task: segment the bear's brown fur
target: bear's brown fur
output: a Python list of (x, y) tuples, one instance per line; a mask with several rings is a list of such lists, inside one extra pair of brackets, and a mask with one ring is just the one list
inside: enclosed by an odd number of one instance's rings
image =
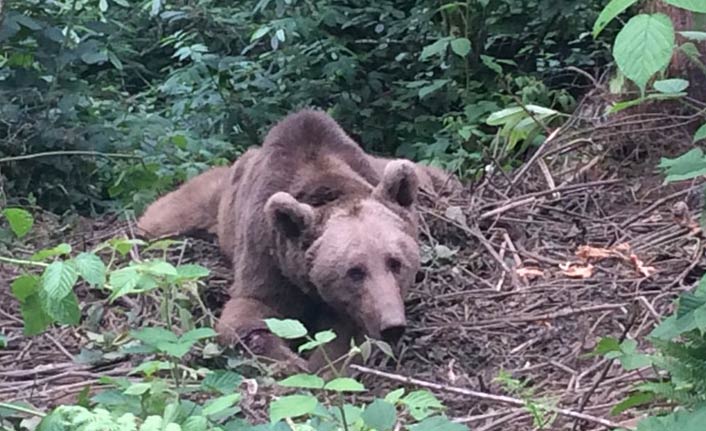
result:
[[(225, 306), (217, 328), (222, 342), (229, 345), (241, 342), (256, 353), (278, 359), (288, 359), (304, 365), (282, 342), (268, 334), (263, 319), (272, 317), (300, 319), (311, 330), (332, 329), (339, 335), (329, 348), (334, 355), (345, 353), (351, 337), (358, 338), (364, 334), (393, 341), (400, 336), (406, 325), (403, 298), (406, 290), (413, 282), (419, 266), (415, 204), (418, 187), (433, 190), (446, 182), (456, 192), (461, 184), (443, 172), (402, 160), (381, 159), (368, 155), (327, 115), (321, 111), (305, 110), (286, 117), (269, 132), (261, 147), (248, 150), (229, 168), (215, 168), (191, 180), (151, 205), (138, 222), (138, 230), (148, 237), (185, 234), (200, 230), (217, 233), (221, 250), (232, 262), (234, 277), (230, 300)], [(324, 364), (321, 355), (313, 355), (307, 368), (312, 369)]]

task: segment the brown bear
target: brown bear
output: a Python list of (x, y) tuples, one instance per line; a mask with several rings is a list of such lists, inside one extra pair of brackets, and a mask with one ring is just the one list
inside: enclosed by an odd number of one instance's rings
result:
[(304, 110), (286, 117), (270, 130), (261, 147), (248, 150), (229, 168), (215, 168), (196, 177), (152, 204), (138, 222), (138, 230), (146, 237), (159, 237), (204, 231), (217, 234), (221, 251), (233, 262), (234, 282), (217, 327), (221, 342), (227, 345), (241, 343), (256, 354), (276, 359), (288, 359), (312, 371), (325, 364), (321, 353), (314, 354), (307, 365), (282, 342), (268, 332), (263, 319), (271, 317), (299, 319), (311, 330), (333, 329), (338, 338), (326, 348), (333, 357), (346, 353), (351, 337), (358, 339), (363, 335), (394, 342), (403, 334), (406, 322), (403, 298), (408, 287), (413, 283), (420, 265), (415, 204), (419, 186), (432, 192), (441, 185), (448, 185), (453, 193), (460, 189), (459, 181), (441, 171), (407, 161), (376, 158), (365, 153), (330, 116), (320, 111)]

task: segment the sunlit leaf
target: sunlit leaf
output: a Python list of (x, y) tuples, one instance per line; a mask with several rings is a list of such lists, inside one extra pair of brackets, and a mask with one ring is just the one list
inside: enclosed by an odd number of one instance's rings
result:
[(85, 252), (78, 255), (73, 259), (77, 270), (83, 279), (90, 284), (96, 286), (104, 286), (106, 279), (106, 267), (102, 260), (96, 255), (92, 253), (85, 253)]
[(469, 428), (463, 424), (453, 422), (444, 416), (433, 416), (425, 419), (417, 424), (408, 426), (410, 431), (469, 431)]
[(242, 381), (242, 377), (241, 375), (231, 371), (218, 370), (207, 374), (201, 384), (202, 387), (206, 389), (213, 390), (225, 395), (235, 391)]
[(274, 423), (286, 418), (294, 418), (312, 413), (316, 409), (318, 402), (315, 397), (306, 395), (291, 395), (282, 397), (272, 402), (270, 405), (269, 413), (271, 422)]
[(281, 338), (288, 339), (294, 339), (304, 337), (307, 333), (306, 328), (298, 321), (290, 319), (276, 319), (273, 318), (264, 320), (269, 330), (275, 335)]
[(592, 32), (594, 38), (598, 36), (601, 31), (614, 19), (623, 12), (639, 0), (611, 0), (601, 11), (594, 24)]
[(471, 49), (471, 42), (465, 37), (453, 39), (450, 43), (450, 47), (454, 53), (461, 57), (466, 57), (470, 53)]
[(653, 87), (658, 91), (662, 93), (680, 93), (687, 89), (689, 85), (689, 81), (682, 79), (666, 79), (654, 82)]
[(680, 181), (695, 178), (706, 174), (706, 158), (701, 148), (696, 147), (689, 151), (674, 159), (662, 158), (658, 167), (664, 170), (667, 182)]
[(286, 387), (302, 388), (313, 389), (322, 389), (325, 383), (323, 379), (315, 375), (307, 374), (297, 374), (288, 377), (277, 383), (280, 385)]
[(240, 400), (240, 394), (236, 393), (222, 396), (218, 398), (211, 400), (205, 404), (202, 410), (202, 414), (205, 416), (209, 416), (217, 414), (230, 407), (234, 404)]
[(45, 292), (49, 300), (60, 300), (64, 298), (71, 292), (73, 287), (79, 278), (75, 267), (71, 261), (56, 261), (46, 267), (42, 276), (42, 287)]
[(352, 378), (345, 377), (341, 377), (332, 380), (325, 384), (324, 389), (337, 392), (360, 392), (366, 390), (364, 386), (359, 382)]
[(663, 14), (655, 14), (651, 15), (641, 14), (631, 18), (621, 30), (616, 37), (613, 48), (613, 55), (619, 68), (626, 77), (636, 83), (643, 92), (649, 79), (656, 73), (666, 67), (671, 59), (675, 43), (675, 35), (673, 25), (669, 17)]
[(62, 243), (52, 248), (44, 249), (37, 252), (33, 254), (30, 258), (30, 260), (35, 261), (42, 261), (52, 257), (66, 255), (70, 254), (72, 249), (70, 245), (65, 243)]
[(10, 228), (17, 237), (20, 238), (24, 237), (31, 229), (35, 220), (28, 211), (20, 208), (7, 208), (2, 212), (9, 224)]

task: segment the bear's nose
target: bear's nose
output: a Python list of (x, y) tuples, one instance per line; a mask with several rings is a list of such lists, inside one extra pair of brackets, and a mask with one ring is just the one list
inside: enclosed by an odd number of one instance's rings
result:
[(406, 327), (401, 325), (392, 326), (381, 329), (381, 336), (384, 341), (391, 344), (395, 343), (401, 339), (405, 331)]

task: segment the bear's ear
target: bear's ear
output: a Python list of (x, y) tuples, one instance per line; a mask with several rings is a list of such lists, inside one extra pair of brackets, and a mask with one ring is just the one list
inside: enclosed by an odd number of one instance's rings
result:
[(313, 223), (315, 218), (313, 208), (306, 204), (297, 201), (294, 197), (287, 193), (283, 192), (277, 192), (269, 198), (265, 206), (265, 214), (270, 225), (275, 229), (282, 233), (288, 238), (292, 239), (300, 237)]
[(415, 170), (415, 164), (406, 160), (394, 160), (389, 162), (385, 167), (382, 179), (374, 191), (375, 196), (384, 199), (390, 200), (404, 207), (409, 207), (415, 203), (419, 186), (419, 180)]

